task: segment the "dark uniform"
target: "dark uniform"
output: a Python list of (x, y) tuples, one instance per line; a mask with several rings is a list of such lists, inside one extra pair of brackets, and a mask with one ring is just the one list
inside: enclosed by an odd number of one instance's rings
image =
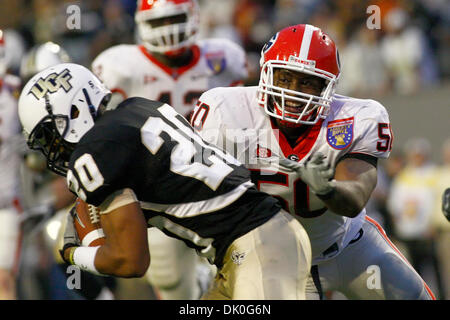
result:
[(149, 226), (156, 226), (168, 235), (182, 240), (220, 268), (227, 247), (237, 238), (264, 223), (281, 210), (277, 200), (257, 190), (250, 181), (249, 171), (229, 155), (202, 140), (183, 117), (175, 112), (170, 106), (157, 102), (141, 98), (130, 98), (121, 103), (117, 109), (105, 113), (81, 139), (71, 157), (69, 168), (77, 180), (88, 203), (98, 206), (113, 192), (127, 188), (132, 189), (139, 200)]

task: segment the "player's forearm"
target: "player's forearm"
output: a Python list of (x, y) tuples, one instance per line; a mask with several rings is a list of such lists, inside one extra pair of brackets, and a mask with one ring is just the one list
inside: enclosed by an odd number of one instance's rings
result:
[(115, 249), (107, 245), (103, 245), (97, 251), (94, 262), (96, 269), (102, 274), (125, 278), (142, 277), (146, 272), (150, 263), (150, 256), (148, 251), (139, 256), (140, 255), (130, 255)]
[(336, 181), (336, 187), (334, 191), (327, 197), (320, 197), (322, 200), (331, 211), (339, 215), (350, 217), (355, 217), (362, 211), (366, 204), (370, 196), (370, 192), (359, 183), (357, 183), (354, 181)]

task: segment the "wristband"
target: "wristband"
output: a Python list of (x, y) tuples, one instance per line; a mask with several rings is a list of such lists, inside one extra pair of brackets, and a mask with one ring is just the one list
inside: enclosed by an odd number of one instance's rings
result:
[(77, 247), (75, 246), (73, 247), (71, 247), (69, 253), (69, 263), (72, 265), (76, 264), (75, 263), (73, 258), (74, 252)]
[(101, 246), (97, 246), (95, 247), (77, 247), (73, 252), (73, 260), (74, 264), (78, 266), (83, 270), (85, 270), (97, 275), (101, 275), (103, 274), (99, 273), (94, 264), (95, 258), (97, 251), (100, 247)]

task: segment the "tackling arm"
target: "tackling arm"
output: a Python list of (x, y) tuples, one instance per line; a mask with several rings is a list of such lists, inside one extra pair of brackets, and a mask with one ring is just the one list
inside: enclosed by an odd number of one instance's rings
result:
[(338, 163), (335, 173), (335, 189), (331, 194), (329, 198), (323, 196), (319, 196), (329, 209), (333, 212), (340, 215), (351, 217), (357, 216), (365, 206), (369, 199), (377, 183), (377, 171), (374, 166), (365, 161), (353, 158), (346, 158)]
[(335, 170), (326, 160), (326, 157), (317, 151), (304, 165), (288, 159), (280, 159), (280, 165), (286, 169), (297, 171), (303, 181), (308, 185), (310, 190), (318, 196), (332, 212), (342, 216), (355, 217), (362, 211), (377, 183), (377, 172), (375, 166), (363, 160), (352, 158), (346, 158), (338, 163)]

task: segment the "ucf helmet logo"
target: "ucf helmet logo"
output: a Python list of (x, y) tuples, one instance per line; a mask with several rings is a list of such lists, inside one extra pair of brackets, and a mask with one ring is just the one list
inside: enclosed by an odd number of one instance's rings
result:
[(57, 92), (61, 87), (67, 93), (73, 88), (69, 81), (72, 77), (68, 69), (65, 69), (59, 73), (52, 73), (48, 75), (45, 79), (43, 78), (38, 79), (31, 89), (29, 93), (31, 93), (39, 100), (44, 97), (47, 93), (51, 94)]

